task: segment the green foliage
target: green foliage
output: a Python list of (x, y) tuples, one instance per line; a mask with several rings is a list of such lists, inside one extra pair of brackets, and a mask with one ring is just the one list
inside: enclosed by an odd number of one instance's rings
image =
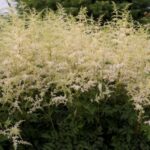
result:
[(96, 18), (97, 18), (102, 15), (104, 18), (104, 20), (107, 20), (111, 18), (113, 10), (113, 2), (115, 2), (118, 9), (123, 9), (127, 6), (130, 5), (129, 9), (131, 12), (133, 16), (133, 18), (144, 23), (149, 22), (150, 20), (150, 1), (148, 0), (122, 0), (124, 1), (118, 0), (95, 0), (47, 0), (43, 1), (39, 0), (20, 0), (26, 3), (30, 8), (36, 8), (37, 10), (41, 10), (47, 8), (52, 8), (50, 9), (56, 10), (57, 8), (57, 4), (59, 3), (65, 8), (66, 12), (76, 15), (77, 15), (81, 7), (86, 7), (88, 11), (88, 15), (92, 15)]
[[(98, 104), (97, 102), (90, 102), (90, 98), (94, 97), (96, 93), (95, 90), (97, 89), (92, 89), (86, 93), (81, 93), (74, 97), (75, 101), (71, 104), (66, 105), (60, 104), (57, 106), (46, 107), (42, 110), (38, 110), (31, 114), (23, 113), (19, 116), (15, 115), (15, 119), (22, 119), (26, 120), (21, 126), (22, 134), (22, 138), (32, 144), (30, 147), (20, 145), (18, 148), (20, 150), (24, 150), (28, 148), (31, 150), (55, 150), (59, 149), (70, 150), (74, 149), (89, 150), (101, 149), (108, 150), (131, 150), (146, 150), (150, 149), (150, 140), (148, 136), (150, 135), (150, 127), (142, 122), (138, 123), (138, 113), (134, 109), (126, 90), (124, 89), (124, 85), (118, 85), (115, 89), (112, 95), (106, 101), (102, 101)], [(8, 149), (9, 145), (7, 141), (7, 147), (2, 146), (6, 143), (1, 137), (2, 147)], [(13, 118), (13, 116), (10, 117)]]

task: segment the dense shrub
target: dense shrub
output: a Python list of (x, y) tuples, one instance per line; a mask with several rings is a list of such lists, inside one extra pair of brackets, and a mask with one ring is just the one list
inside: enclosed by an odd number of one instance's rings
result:
[(57, 4), (59, 3), (65, 8), (66, 12), (71, 13), (75, 15), (77, 15), (80, 9), (80, 7), (86, 7), (88, 12), (88, 15), (92, 15), (96, 18), (100, 16), (101, 15), (103, 15), (103, 19), (105, 20), (109, 20), (111, 17), (113, 10), (113, 2), (115, 2), (117, 7), (120, 9), (122, 9), (126, 7), (128, 5), (130, 5), (129, 10), (130, 8), (133, 18), (144, 23), (150, 22), (150, 1), (148, 0), (42, 0), (44, 1), (38, 0), (16, 0), (20, 2), (25, 2), (25, 4), (31, 8), (36, 8), (37, 10), (41, 10), (46, 8), (50, 8), (54, 10), (58, 9), (57, 8)]
[(56, 14), (52, 12), (47, 12), (45, 17), (41, 19), (40, 14), (32, 11), (30, 15), (25, 13), (20, 16), (15, 14), (9, 17), (0, 17), (0, 101), (0, 147), (2, 150), (15, 148), (21, 150), (29, 149), (32, 150), (56, 150), (60, 149), (69, 150), (97, 150), (101, 149), (108, 150), (146, 150), (150, 149), (149, 105), (150, 95), (150, 40), (146, 29), (139, 26), (135, 28), (131, 19), (128, 13), (124, 13), (120, 16), (113, 17), (113, 21), (107, 23), (101, 27), (98, 22), (86, 18), (85, 10), (82, 10), (76, 18), (65, 14), (61, 8)]

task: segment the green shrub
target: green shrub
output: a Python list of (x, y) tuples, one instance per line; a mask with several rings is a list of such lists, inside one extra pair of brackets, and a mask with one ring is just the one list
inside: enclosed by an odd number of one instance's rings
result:
[(91, 19), (86, 18), (85, 10), (81, 10), (77, 18), (66, 15), (61, 8), (57, 13), (52, 12), (47, 12), (45, 17), (41, 18), (39, 13), (33, 12), (29, 14), (24, 13), (20, 16), (15, 14), (7, 18), (0, 17), (0, 106), (0, 147), (2, 150), (7, 149), (16, 149), (23, 150), (27, 149), (34, 150), (56, 150), (60, 149), (69, 150), (79, 149), (84, 150), (96, 150), (100, 149), (109, 150), (150, 150), (149, 106), (150, 86), (150, 39), (146, 29), (140, 26), (135, 28), (129, 14), (124, 12), (121, 16), (114, 16), (112, 22), (108, 22), (104, 26), (100, 26), (98, 22), (95, 22)]
[(66, 12), (70, 13), (74, 15), (77, 15), (81, 7), (86, 7), (88, 12), (89, 17), (91, 15), (95, 17), (93, 18), (98, 18), (98, 17), (103, 15), (103, 17), (104, 21), (109, 20), (110, 20), (113, 13), (113, 2), (115, 2), (115, 3), (118, 8), (119, 9), (123, 9), (128, 5), (130, 5), (129, 9), (131, 12), (134, 19), (144, 23), (150, 22), (150, 14), (149, 16), (150, 11), (149, 6), (150, 8), (150, 1), (148, 0), (47, 0), (43, 1), (39, 0), (18, 0), (16, 1), (23, 2), (28, 6), (31, 8), (36, 8), (36, 9), (41, 11), (42, 9), (49, 8), (53, 10), (55, 10), (57, 9), (57, 5), (58, 3), (62, 5), (65, 8)]

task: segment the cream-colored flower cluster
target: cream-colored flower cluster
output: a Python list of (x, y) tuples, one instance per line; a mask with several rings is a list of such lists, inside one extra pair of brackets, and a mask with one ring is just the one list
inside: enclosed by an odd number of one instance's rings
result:
[[(115, 21), (107, 23), (102, 27), (98, 23), (86, 18), (84, 14), (80, 13), (80, 17), (76, 19), (75, 17), (65, 15), (64, 13), (60, 14), (61, 13), (56, 14), (52, 12), (48, 12), (44, 18), (41, 18), (39, 14), (32, 12), (31, 14), (13, 15), (8, 18), (0, 17), (0, 103), (3, 105), (10, 105), (10, 113), (21, 112), (21, 103), (27, 102), (31, 103), (28, 113), (33, 113), (36, 109), (40, 109), (45, 106), (55, 105), (55, 104), (72, 102), (72, 90), (85, 93), (90, 89), (96, 86), (99, 86), (99, 93), (92, 101), (97, 101), (102, 100), (104, 95), (108, 96), (114, 92), (110, 90), (109, 85), (104, 85), (103, 81), (107, 81), (107, 83), (122, 83), (126, 85), (126, 88), (134, 103), (136, 109), (143, 111), (142, 108), (145, 105), (149, 105), (150, 97), (150, 39), (146, 29), (139, 26), (135, 29), (133, 23), (128, 21), (128, 14), (123, 14), (121, 19), (115, 19)], [(46, 103), (45, 100), (44, 102), (46, 93), (48, 95)], [(13, 132), (20, 132), (15, 127)], [(38, 92), (32, 96), (32, 91)], [(105, 87), (103, 91), (102, 85)], [(61, 94), (57, 94), (61, 91)]]

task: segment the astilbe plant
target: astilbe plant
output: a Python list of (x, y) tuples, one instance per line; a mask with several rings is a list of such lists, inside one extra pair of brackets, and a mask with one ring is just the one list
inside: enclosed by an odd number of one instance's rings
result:
[(1, 115), (5, 114), (2, 118), (0, 123), (1, 133), (13, 141), (14, 147), (16, 148), (18, 144), (29, 144), (21, 138), (21, 129), (20, 124), (23, 119), (25, 123), (24, 117), (13, 117), (16, 116), (24, 116), (21, 114), (32, 114), (38, 110), (55, 105), (63, 104), (64, 105), (73, 104), (76, 99), (74, 99), (74, 95), (80, 93), (87, 93), (92, 89), (97, 87), (97, 94), (89, 101), (98, 103), (108, 99), (113, 93), (116, 86), (121, 84), (124, 85), (135, 107), (135, 109), (139, 114), (139, 122), (144, 116), (144, 107), (150, 105), (150, 39), (146, 29), (140, 26), (135, 28), (134, 23), (128, 13), (124, 12), (119, 16), (113, 18), (113, 21), (107, 23), (102, 27), (99, 22), (94, 22), (91, 18), (87, 18), (84, 10), (81, 10), (80, 14), (76, 17), (65, 14), (61, 8), (57, 13), (48, 10), (44, 15), (44, 17), (39, 13), (32, 10), (30, 14), (24, 13), (20, 15), (16, 14), (12, 14), (8, 17), (0, 17), (0, 93)]

